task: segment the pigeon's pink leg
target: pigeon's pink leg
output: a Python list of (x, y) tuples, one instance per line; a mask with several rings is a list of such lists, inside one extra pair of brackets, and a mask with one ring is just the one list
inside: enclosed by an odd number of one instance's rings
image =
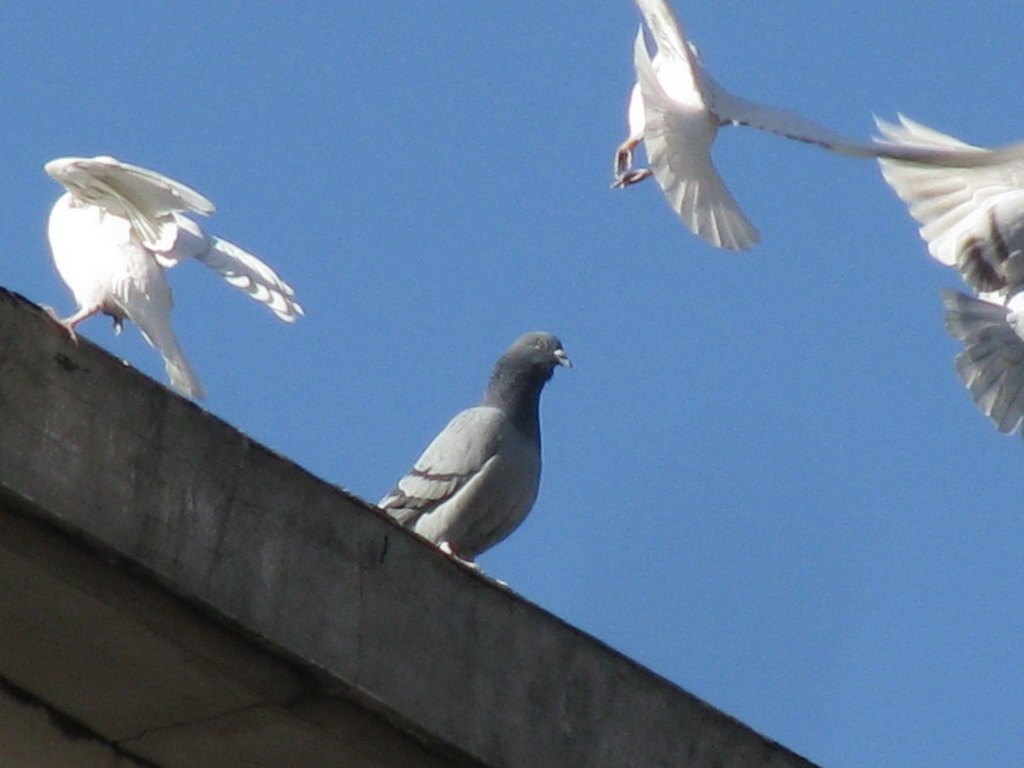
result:
[(78, 323), (102, 311), (102, 306), (98, 306), (91, 308), (82, 308), (72, 315), (62, 320), (51, 307), (44, 307), (45, 312), (60, 325), (64, 327), (69, 334), (72, 341), (77, 344), (78, 338), (75, 329)]
[(632, 171), (633, 157), (633, 151), (640, 142), (642, 137), (629, 136), (618, 148), (615, 156), (613, 188), (622, 188), (646, 179), (653, 173), (647, 168)]

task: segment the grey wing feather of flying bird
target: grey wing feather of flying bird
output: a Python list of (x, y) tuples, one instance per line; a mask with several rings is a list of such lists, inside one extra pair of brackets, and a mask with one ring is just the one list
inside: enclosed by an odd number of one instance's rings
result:
[(978, 408), (989, 417), (1001, 432), (1013, 433), (1024, 419), (1024, 340), (1021, 327), (1024, 322), (1020, 307), (1015, 305), (1024, 300), (1024, 295), (1018, 293), (1008, 306), (981, 298), (975, 298), (947, 289), (943, 294), (943, 301), (946, 307), (946, 326), (949, 333), (964, 344), (964, 350), (956, 358), (956, 368), (961, 379), (970, 392)]

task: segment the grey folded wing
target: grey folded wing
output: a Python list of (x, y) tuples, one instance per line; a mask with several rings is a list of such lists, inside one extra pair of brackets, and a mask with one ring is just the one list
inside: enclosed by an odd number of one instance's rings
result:
[(482, 473), (494, 458), (500, 445), (502, 431), (507, 422), (505, 415), (498, 409), (480, 406), (462, 411), (438, 434), (415, 463), (411, 471), (400, 480), (394, 489), (377, 504), (404, 526), (413, 527), (420, 518), (456, 498), (463, 488)]

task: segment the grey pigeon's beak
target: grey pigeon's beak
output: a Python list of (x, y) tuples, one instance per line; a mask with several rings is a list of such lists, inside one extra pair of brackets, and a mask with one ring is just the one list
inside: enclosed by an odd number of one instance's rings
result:
[(566, 353), (563, 349), (556, 349), (553, 353), (558, 365), (568, 368), (573, 368), (572, 363)]

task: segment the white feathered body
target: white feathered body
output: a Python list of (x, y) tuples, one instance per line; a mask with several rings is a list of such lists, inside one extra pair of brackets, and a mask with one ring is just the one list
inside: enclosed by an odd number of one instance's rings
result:
[(55, 266), (79, 307), (101, 307), (106, 314), (131, 320), (129, 302), (134, 295), (144, 295), (154, 304), (169, 312), (172, 304), (170, 291), (162, 270), (153, 257), (132, 235), (131, 225), (125, 217), (108, 214), (99, 206), (77, 203), (69, 192), (60, 197), (51, 210), (48, 226), (48, 234)]
[(170, 327), (171, 292), (163, 270), (193, 258), (220, 273), (228, 282), (269, 307), (281, 319), (291, 323), (304, 312), (294, 298), (294, 291), (264, 262), (230, 242), (206, 234), (197, 222), (181, 213), (185, 210), (204, 215), (214, 212), (212, 203), (193, 189), (153, 171), (103, 156), (94, 158), (60, 158), (47, 163), (44, 169), (68, 190), (53, 207), (49, 222), (49, 237), (57, 270), (75, 298), (79, 311), (63, 322), (70, 328), (95, 312), (104, 312), (117, 318), (131, 320), (163, 355), (171, 383), (184, 394), (198, 398), (205, 395), (184, 357)]
[(637, 75), (629, 106), (630, 134), (637, 138), (642, 136), (650, 168), (669, 204), (689, 229), (715, 246), (736, 250), (748, 249), (758, 242), (759, 236), (726, 187), (713, 162), (711, 149), (723, 120), (708, 106), (705, 91), (709, 83), (675, 16), (664, 2), (641, 3), (646, 24), (655, 38), (658, 51), (650, 57), (641, 29), (634, 42), (634, 63)]
[(200, 383), (183, 355), (170, 323), (170, 313), (173, 306), (172, 293), (163, 270), (150, 251), (142, 245), (126, 217), (110, 213), (98, 205), (79, 202), (67, 192), (54, 205), (49, 218), (48, 233), (56, 269), (70, 291), (81, 313), (102, 312), (120, 320), (128, 320), (137, 325), (149, 343), (162, 353), (169, 378), (175, 387), (189, 396), (199, 398), (205, 396)]

